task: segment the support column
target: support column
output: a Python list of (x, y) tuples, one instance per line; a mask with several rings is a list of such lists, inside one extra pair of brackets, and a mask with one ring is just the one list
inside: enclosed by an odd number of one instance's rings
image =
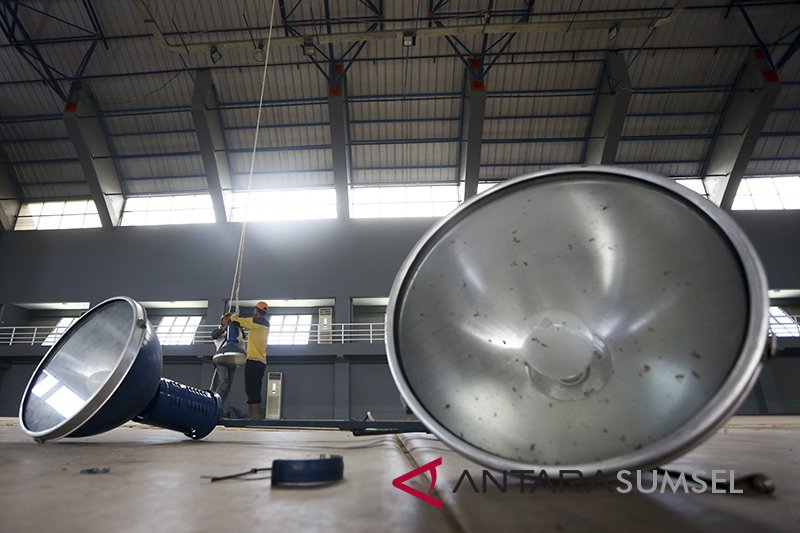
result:
[(17, 179), (12, 165), (6, 152), (1, 143), (0, 145), (0, 232), (5, 231), (12, 231), (14, 227), (21, 203), (20, 200), (21, 194)]
[(352, 322), (352, 299), (350, 295), (346, 294), (340, 294), (335, 296), (333, 323), (345, 324), (348, 324)]
[(230, 168), (226, 150), (222, 125), (218, 109), (218, 103), (214, 89), (211, 70), (203, 69), (197, 72), (192, 101), (191, 112), (208, 186), (217, 223), (227, 222), (227, 212), (224, 192), (230, 191), (232, 187)]
[(769, 414), (769, 409), (765, 395), (762, 387), (760, 381), (757, 381), (752, 389), (752, 393), (756, 401), (757, 406), (758, 410), (758, 414), (763, 415)]
[[(340, 329), (334, 328), (333, 334), (334, 338), (332, 346), (336, 351), (336, 358), (334, 364), (334, 419), (349, 420), (350, 400), (350, 376), (349, 361), (346, 357), (348, 343), (338, 343), (336, 337), (337, 333), (341, 333)], [(334, 324), (349, 324), (353, 322), (352, 315), (352, 297), (348, 294), (340, 294), (335, 296), (335, 303), (333, 320)], [(346, 328), (349, 326), (341, 326)]]
[(124, 201), (121, 176), (116, 166), (114, 149), (102, 123), (102, 116), (87, 84), (80, 82), (74, 86), (70, 97), (65, 106), (63, 119), (70, 138), (78, 156), (81, 167), (97, 209), (103, 228), (110, 228), (118, 226)]
[(775, 381), (774, 372), (777, 371), (777, 365), (773, 364), (771, 365), (766, 365), (762, 371), (758, 381), (761, 391), (763, 396), (759, 402), (759, 409), (762, 409), (762, 401), (766, 409), (765, 414), (784, 414), (786, 411), (783, 404)]
[(585, 151), (584, 163), (590, 165), (596, 165), (600, 164), (609, 165), (614, 163), (624, 123), (631, 97), (631, 85), (624, 56), (620, 52), (610, 51), (607, 56), (592, 119)]
[(11, 368), (11, 364), (7, 362), (3, 361), (0, 361), (0, 387), (4, 387), (4, 383), (3, 383), (5, 371)]
[(730, 97), (723, 112), (717, 132), (710, 145), (702, 173), (703, 180), (710, 200), (726, 210), (731, 209), (737, 190), (764, 125), (781, 89), (777, 72), (767, 65), (763, 52), (756, 48), (748, 59), (743, 72), (734, 86)]
[(468, 62), (467, 76), (468, 82), (466, 90), (462, 130), (465, 134), (462, 144), (460, 167), (460, 181), (464, 183), (464, 196), (465, 200), (477, 194), (480, 171), (483, 126), (485, 114), (486, 96), (484, 78), (484, 70), (482, 61), (478, 58), (470, 58)]
[(347, 147), (349, 139), (349, 129), (346, 110), (343, 71), (343, 66), (340, 62), (332, 66), (329, 81), (329, 93), (328, 102), (331, 144), (332, 148), (332, 160), (337, 206), (337, 218), (344, 219), (349, 219), (349, 203), (350, 163), (347, 154)]
[(350, 374), (349, 361), (342, 356), (337, 356), (334, 365), (334, 419), (341, 420), (350, 420), (350, 379), (349, 381)]

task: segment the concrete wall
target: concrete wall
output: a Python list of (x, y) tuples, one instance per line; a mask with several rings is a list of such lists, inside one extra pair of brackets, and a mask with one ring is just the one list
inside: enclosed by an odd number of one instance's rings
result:
[[(241, 227), (237, 224), (194, 225), (6, 233), (0, 243), (0, 303), (70, 301), (98, 302), (108, 297), (123, 294), (142, 300), (175, 300), (208, 299), (211, 304), (229, 297)], [(241, 291), (241, 298), (297, 298), (386, 296), (399, 267), (413, 245), (431, 224), (431, 219), (387, 220), (313, 221), (248, 224)], [(771, 288), (800, 288), (800, 213), (796, 211), (734, 212), (734, 217), (750, 237), (765, 265)]]
[[(72, 231), (13, 232), (6, 234), (0, 244), (0, 302), (100, 301), (111, 296), (124, 294), (140, 300), (181, 300), (208, 299), (210, 306), (222, 306), (230, 294), (241, 224), (203, 225), (117, 228), (113, 230), (95, 229)], [(350, 297), (387, 296), (398, 267), (413, 245), (431, 224), (431, 219), (405, 220), (310, 221), (248, 224), (240, 297), (245, 298), (337, 298), (336, 321), (345, 322)]]
[[(12, 303), (75, 301), (99, 302), (111, 296), (126, 295), (142, 301), (209, 300), (209, 322), (215, 323), (229, 298), (241, 228), (240, 224), (189, 226), (135, 227), (71, 231), (6, 233), (0, 243), (0, 312), (0, 325), (10, 326), (25, 323), (26, 312)], [(431, 225), (432, 219), (391, 220), (314, 221), (248, 224), (240, 298), (245, 299), (336, 298), (334, 322), (352, 322), (350, 300), (355, 297), (387, 297), (396, 273), (412, 246)], [(362, 418), (367, 410), (382, 418), (404, 418), (400, 400), (390, 376), (382, 344), (366, 347), (335, 344), (314, 349), (312, 356), (297, 349), (271, 347), (269, 371), (284, 373), (283, 415), (289, 418)], [(6, 368), (0, 368), (0, 416), (15, 416), (19, 399), (43, 349), (15, 351), (16, 347), (0, 347), (0, 358)], [(211, 345), (203, 345), (191, 354), (176, 353), (174, 347), (165, 347), (164, 376), (205, 389), (210, 383), (212, 367), (208, 360)], [(242, 368), (237, 375), (229, 404), (246, 413)]]
[[(188, 226), (133, 227), (102, 230), (6, 232), (0, 241), (0, 304), (31, 302), (78, 301), (97, 302), (114, 295), (127, 295), (140, 300), (208, 300), (210, 320), (215, 321), (229, 296), (241, 226), (237, 224)], [(335, 322), (351, 322), (350, 298), (387, 296), (395, 275), (412, 246), (431, 225), (432, 219), (388, 220), (316, 221), (248, 224), (241, 295), (242, 299), (336, 298)], [(399, 398), (389, 374), (381, 345), (365, 350), (354, 345), (331, 345), (328, 352), (315, 352), (313, 359), (295, 350), (270, 360), (269, 371), (284, 372), (284, 416), (292, 418), (361, 418), (366, 410), (382, 418), (403, 418)], [(734, 212), (734, 216), (753, 241), (765, 264), (771, 288), (800, 289), (800, 211), (788, 212)], [(743, 406), (743, 412), (800, 412), (800, 369), (797, 357), (771, 361), (755, 392)], [(16, 416), (19, 398), (38, 358), (29, 352), (17, 354), (4, 348), (0, 354), (0, 416)], [(193, 386), (207, 387), (212, 372), (209, 361), (195, 357), (169, 357), (165, 361), (165, 375)], [(238, 375), (230, 403), (244, 410), (243, 375)], [(20, 315), (19, 309), (6, 305), (8, 321), (0, 311), (0, 325), (13, 325)]]
[(786, 211), (734, 211), (733, 216), (751, 240), (765, 266), (770, 289), (800, 289), (800, 210), (788, 210)]

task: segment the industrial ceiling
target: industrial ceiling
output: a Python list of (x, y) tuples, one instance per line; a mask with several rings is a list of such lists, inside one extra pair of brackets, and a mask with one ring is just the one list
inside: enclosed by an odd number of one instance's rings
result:
[[(213, 1), (209, 0), (3, 0), (0, 9), (0, 197), (7, 203), (77, 198), (107, 199), (101, 212), (115, 209), (112, 197), (210, 192), (218, 209), (225, 191), (247, 189), (259, 106), (262, 111), (251, 188), (333, 187), (345, 197), (351, 185), (461, 183), (469, 196), (481, 181), (496, 181), (545, 168), (590, 163), (613, 163), (676, 177), (705, 177), (712, 199), (719, 202), (743, 176), (800, 174), (800, 35), (800, 6), (796, 1), (718, 0), (430, 0), (426, 1), (340, 0)], [(267, 64), (263, 107), (259, 105), (265, 55)]]

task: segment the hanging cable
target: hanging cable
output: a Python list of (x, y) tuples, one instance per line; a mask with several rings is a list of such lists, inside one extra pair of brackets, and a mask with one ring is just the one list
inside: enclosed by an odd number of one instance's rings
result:
[[(272, 0), (264, 64), (255, 132), (247, 187), (248, 199), (252, 184), (255, 160), (257, 151), (259, 131), (260, 127), (266, 83), (272, 33), (275, 9), (275, 0)], [(232, 286), (228, 309), (229, 312), (234, 311), (234, 303), (236, 301), (235, 310), (238, 315), (239, 308), (238, 304), (239, 296), (245, 239), (247, 224), (247, 211), (245, 211), (245, 215), (243, 220)]]
[[(410, 90), (410, 67), (411, 51), (413, 47), (409, 46), (405, 48), (405, 56), (403, 62), (403, 70), (401, 88), (402, 99), (400, 108), (400, 116), (404, 119), (401, 124), (401, 130), (400, 139), (401, 145), (400, 150), (404, 167), (401, 172), (400, 181), (406, 188), (410, 182), (414, 181), (413, 176), (413, 171), (409, 168), (405, 168), (405, 165), (411, 165), (415, 166), (416, 160), (412, 163), (412, 150), (410, 140), (412, 136), (411, 125), (413, 121), (411, 116), (412, 110), (411, 100), (407, 97)], [(423, 1), (420, 0), (417, 5), (414, 26), (415, 33), (419, 29), (420, 15)], [(397, 178), (392, 178), (392, 182), (397, 183)]]

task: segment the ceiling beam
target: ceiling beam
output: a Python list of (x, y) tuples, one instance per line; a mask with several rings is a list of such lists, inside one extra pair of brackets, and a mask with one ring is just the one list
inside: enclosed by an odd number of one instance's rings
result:
[(720, 118), (715, 137), (711, 141), (704, 165), (704, 169), (701, 174), (710, 200), (724, 209), (731, 210), (737, 190), (765, 123), (776, 101), (781, 88), (776, 70), (768, 66), (761, 51), (757, 48), (749, 57), (740, 76), (732, 89), (731, 95)]
[[(554, 21), (480, 24), (457, 26), (411, 27), (377, 31), (363, 31), (278, 37), (273, 37), (270, 41), (270, 46), (302, 46), (305, 42), (318, 46), (339, 43), (351, 43), (363, 41), (395, 40), (400, 41), (404, 35), (413, 34), (418, 38), (428, 38), (472, 35), (547, 32), (562, 32), (599, 29), (606, 30), (613, 25), (623, 28), (657, 28), (674, 22), (683, 11), (686, 0), (678, 0), (667, 15), (656, 18), (648, 17), (610, 18), (594, 19), (590, 13), (586, 18)], [(182, 43), (174, 44), (170, 43), (150, 12), (145, 0), (131, 0), (141, 15), (147, 28), (162, 49), (172, 53), (199, 53), (208, 54), (213, 47), (221, 51), (232, 49), (253, 50), (253, 41), (249, 39)], [(439, 2), (434, 11), (440, 9), (446, 2)]]
[(592, 118), (585, 150), (584, 163), (592, 165), (602, 164), (609, 165), (614, 163), (625, 119), (631, 98), (631, 86), (624, 55), (615, 51), (610, 51), (605, 61)]
[(348, 153), (349, 126), (347, 121), (346, 98), (344, 84), (343, 67), (341, 63), (332, 64), (328, 87), (329, 91), (328, 101), (333, 172), (337, 206), (337, 216), (340, 220), (349, 218), (349, 188), (351, 171)]
[(11, 231), (14, 227), (21, 203), (21, 194), (17, 179), (12, 165), (4, 147), (0, 143), (0, 231)]
[(460, 168), (460, 181), (464, 183), (464, 196), (465, 200), (477, 194), (480, 172), (482, 141), (486, 101), (486, 92), (483, 62), (477, 58), (468, 59), (467, 80), (462, 130), (464, 137), (462, 141)]
[[(69, 81), (71, 85), (80, 81), (90, 62), (98, 42), (102, 41), (105, 49), (109, 49), (100, 21), (90, 0), (83, 0), (83, 4), (92, 27), (88, 28), (81, 26), (82, 22), (76, 24), (49, 13), (32, 7), (18, 0), (5, 0), (0, 5), (0, 33), (4, 34), (9, 43), (40, 77), (42, 81), (52, 89), (62, 101), (67, 102), (71, 97), (63, 90), (62, 81)], [(89, 47), (85, 52), (74, 75), (69, 78), (53, 64), (49, 63), (37, 46), (37, 41), (31, 37), (19, 15), (19, 7), (30, 12), (25, 18), (34, 17), (39, 29), (43, 28), (45, 24), (65, 25), (83, 32), (89, 39)], [(62, 33), (64, 29), (57, 29), (53, 33)]]
[(200, 69), (196, 76), (192, 101), (191, 112), (208, 186), (217, 223), (227, 222), (227, 210), (225, 204), (225, 192), (232, 191), (232, 183), (229, 162), (227, 155), (222, 125), (211, 71), (207, 69)]
[(120, 220), (124, 200), (121, 176), (116, 165), (115, 150), (102, 122), (101, 112), (87, 84), (80, 82), (73, 86), (70, 97), (64, 108), (63, 119), (71, 141), (75, 149), (85, 178), (96, 206), (103, 228), (111, 228), (117, 226)]

